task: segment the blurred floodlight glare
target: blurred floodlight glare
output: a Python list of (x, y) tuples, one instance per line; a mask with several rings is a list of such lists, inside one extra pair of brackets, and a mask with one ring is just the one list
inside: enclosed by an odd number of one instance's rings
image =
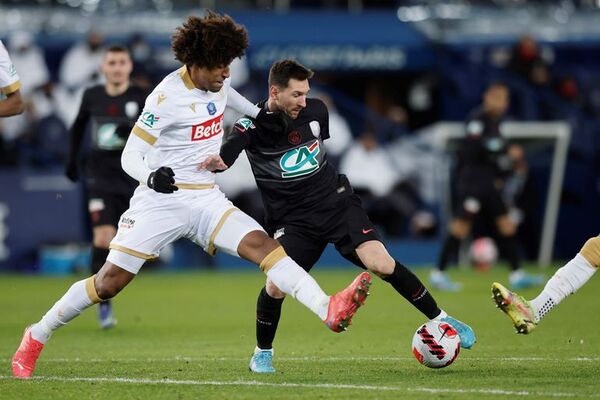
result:
[(397, 16), (401, 22), (416, 22), (423, 21), (429, 18), (430, 14), (429, 10), (425, 7), (421, 6), (413, 6), (409, 7), (399, 7), (397, 12)]

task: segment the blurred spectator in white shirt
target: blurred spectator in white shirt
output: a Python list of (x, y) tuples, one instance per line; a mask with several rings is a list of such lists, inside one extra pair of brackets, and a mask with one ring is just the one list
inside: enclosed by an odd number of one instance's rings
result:
[(245, 150), (239, 154), (235, 163), (225, 171), (216, 175), (216, 182), (220, 188), (234, 204), (237, 207), (260, 223), (262, 223), (264, 218), (264, 208), (261, 196), (256, 184), (250, 163), (248, 159)]
[(70, 89), (77, 89), (91, 85), (99, 79), (99, 68), (101, 64), (103, 53), (102, 45), (103, 43), (103, 37), (98, 33), (93, 31), (88, 34), (87, 40), (76, 44), (68, 50), (63, 59), (60, 68), (60, 82)]
[(330, 138), (324, 141), (325, 146), (330, 157), (329, 158), (335, 165), (339, 164), (340, 158), (353, 142), (353, 136), (349, 125), (345, 118), (339, 113), (331, 97), (324, 93), (319, 92), (314, 97), (323, 101), (327, 107), (329, 112), (329, 126)]
[(22, 95), (26, 96), (49, 81), (49, 73), (46, 62), (44, 58), (42, 50), (34, 44), (34, 39), (32, 33), (22, 31), (16, 32), (10, 36), (9, 44), (11, 53), (11, 58), (15, 67), (19, 73), (21, 81), (21, 91)]
[(390, 192), (399, 179), (397, 170), (388, 153), (384, 148), (380, 146), (374, 134), (366, 132), (359, 139), (356, 143), (351, 146), (342, 158), (340, 165), (340, 172), (346, 175), (355, 189), (365, 189), (377, 196), (384, 196)]

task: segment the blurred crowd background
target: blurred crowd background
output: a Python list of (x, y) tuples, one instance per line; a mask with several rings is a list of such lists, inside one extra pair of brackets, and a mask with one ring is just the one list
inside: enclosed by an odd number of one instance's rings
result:
[[(329, 107), (331, 140), (326, 142), (330, 159), (347, 176), (361, 196), (371, 218), (404, 254), (419, 253), (419, 261), (433, 263), (437, 248), (446, 223), (447, 186), (440, 185), (440, 168), (452, 168), (453, 154), (432, 149), (423, 138), (428, 127), (441, 121), (464, 122), (471, 111), (481, 104), (482, 94), (489, 83), (502, 81), (510, 88), (509, 118), (518, 121), (564, 121), (570, 126), (571, 136), (552, 255), (556, 258), (569, 258), (589, 236), (598, 234), (600, 223), (600, 158), (600, 0), (552, 1), (499, 0), (495, 1), (291, 0), (172, 1), (166, 0), (72, 0), (0, 1), (0, 35), (20, 76), (27, 107), (23, 115), (0, 120), (0, 269), (40, 270), (40, 249), (89, 241), (89, 225), (81, 187), (66, 180), (63, 171), (68, 152), (69, 130), (78, 110), (83, 89), (101, 80), (98, 69), (104, 46), (117, 43), (129, 47), (134, 61), (133, 81), (149, 90), (178, 65), (170, 49), (170, 35), (187, 15), (203, 13), (205, 7), (229, 14), (249, 30), (250, 44), (246, 57), (232, 64), (232, 85), (252, 101), (262, 100), (267, 94), (266, 76), (272, 61), (291, 56), (315, 70), (311, 95), (323, 99)], [(516, 154), (513, 184), (506, 187), (509, 203), (528, 216), (520, 228), (523, 254), (532, 259), (537, 256), (554, 143), (532, 140), (524, 141), (525, 153)], [(258, 219), (263, 208), (248, 165), (239, 161), (234, 169), (219, 177), (219, 184), (233, 202)], [(184, 264), (220, 262), (203, 258), (200, 249), (176, 249), (169, 262)], [(227, 119), (230, 125), (236, 116), (230, 114)]]

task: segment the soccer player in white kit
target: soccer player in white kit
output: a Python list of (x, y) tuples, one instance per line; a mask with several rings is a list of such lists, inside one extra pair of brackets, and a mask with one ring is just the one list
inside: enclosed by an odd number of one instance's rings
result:
[(314, 312), (332, 331), (339, 332), (345, 330), (356, 311), (365, 301), (371, 281), (369, 274), (364, 271), (345, 289), (332, 296), (326, 295), (310, 275), (288, 257), (278, 242), (268, 236), (258, 223), (236, 208), (214, 184), (215, 173), (197, 170), (196, 166), (210, 154), (218, 153), (223, 135), (223, 114), (226, 104), (244, 114), (256, 116), (257, 122), (271, 129), (285, 129), (285, 116), (259, 109), (229, 86), (229, 66), (233, 59), (242, 56), (248, 45), (247, 33), (244, 27), (236, 24), (230, 17), (210, 12), (203, 18), (191, 17), (175, 32), (172, 45), (176, 57), (184, 66), (168, 75), (147, 98), (144, 110), (135, 125), (123, 151), (122, 168), (141, 183), (130, 200), (130, 207), (122, 216), (106, 262), (96, 275), (73, 284), (40, 321), (26, 328), (20, 345), (12, 359), (13, 374), (19, 378), (31, 377), (40, 353), (53, 331), (67, 323), (93, 304), (112, 298), (132, 280), (146, 260), (157, 257), (163, 247), (179, 238), (188, 238), (212, 254), (218, 249), (256, 263), (281, 290), (295, 298)]
[(16, 70), (2, 41), (0, 41), (0, 117), (5, 117), (20, 114), (24, 111), (24, 104), (20, 92), (20, 81)]

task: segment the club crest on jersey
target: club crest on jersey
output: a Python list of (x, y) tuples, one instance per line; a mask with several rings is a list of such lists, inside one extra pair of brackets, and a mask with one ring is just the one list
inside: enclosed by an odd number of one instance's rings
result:
[(207, 110), (209, 114), (210, 115), (214, 115), (217, 111), (216, 105), (213, 102), (209, 102), (207, 105)]
[(319, 162), (316, 157), (320, 153), (319, 141), (315, 141), (314, 143), (291, 150), (285, 153), (280, 160), (280, 166), (282, 170), (282, 178), (291, 178), (308, 174), (319, 168)]
[(289, 143), (296, 145), (300, 144), (302, 140), (302, 136), (296, 129), (288, 134), (288, 139)]
[(255, 126), (252, 121), (248, 118), (241, 118), (236, 122), (235, 127), (240, 133), (244, 133), (245, 132), (249, 129), (253, 129), (256, 127)]
[(160, 118), (154, 114), (147, 111), (143, 113), (141, 117), (141, 122), (145, 125), (151, 128), (153, 128), (155, 122), (156, 122), (161, 119)]
[(192, 128), (191, 140), (194, 141), (205, 140), (220, 134), (223, 132), (223, 114), (221, 114), (214, 118), (197, 125), (193, 125)]

